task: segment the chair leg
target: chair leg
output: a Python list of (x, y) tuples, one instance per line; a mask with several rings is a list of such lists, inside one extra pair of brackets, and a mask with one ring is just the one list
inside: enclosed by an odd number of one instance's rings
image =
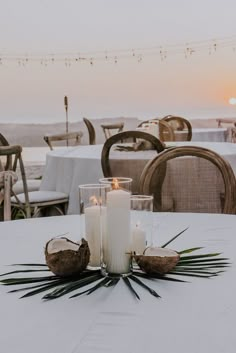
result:
[(11, 216), (12, 220), (14, 220), (19, 219), (19, 215), (21, 214), (25, 220), (25, 218), (27, 218), (25, 211), (21, 208), (16, 207), (12, 207), (11, 212)]
[[(35, 207), (33, 211), (32, 217), (34, 218), (39, 217), (45, 217), (61, 215), (65, 215), (65, 208), (64, 204), (60, 205), (54, 205), (42, 207)], [(57, 214), (55, 214), (51, 211), (53, 210), (57, 211), (55, 213)]]
[(11, 175), (6, 172), (4, 176), (4, 220), (7, 221), (11, 220), (11, 177), (12, 179)]

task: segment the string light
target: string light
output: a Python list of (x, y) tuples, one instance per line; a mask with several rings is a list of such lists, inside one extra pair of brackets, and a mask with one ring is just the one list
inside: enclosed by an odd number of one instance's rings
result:
[(34, 53), (28, 54), (0, 52), (0, 65), (10, 62), (16, 62), (20, 67), (25, 66), (31, 63), (38, 63), (45, 67), (50, 64), (59, 63), (64, 63), (65, 67), (70, 67), (73, 63), (86, 62), (93, 66), (95, 62), (101, 61), (108, 62), (113, 62), (117, 64), (119, 60), (133, 58), (139, 63), (141, 63), (145, 57), (154, 56), (160, 57), (161, 62), (165, 61), (168, 57), (179, 54), (184, 55), (185, 59), (189, 59), (194, 54), (205, 53), (211, 55), (220, 49), (229, 48), (234, 52), (236, 51), (236, 35), (230, 37), (206, 40), (195, 41), (186, 43), (164, 45), (142, 48), (138, 48), (115, 50), (96, 51), (92, 52), (74, 53), (56, 53), (36, 54)]

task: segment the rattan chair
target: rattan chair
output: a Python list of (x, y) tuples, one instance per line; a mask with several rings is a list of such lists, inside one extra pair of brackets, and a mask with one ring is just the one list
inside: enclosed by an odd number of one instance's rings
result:
[(122, 121), (121, 123), (107, 124), (101, 124), (101, 127), (104, 133), (106, 141), (109, 138), (113, 135), (117, 133), (122, 132), (124, 127), (124, 123)]
[(175, 141), (175, 136), (174, 131), (170, 125), (166, 122), (162, 120), (156, 119), (151, 119), (141, 122), (138, 126), (138, 128), (145, 126), (145, 124), (149, 123), (158, 124), (159, 128), (159, 136), (160, 140), (164, 142), (167, 141)]
[(52, 142), (58, 142), (65, 141), (67, 146), (72, 144), (71, 143), (72, 140), (73, 142), (72, 146), (73, 145), (79, 145), (81, 142), (81, 138), (83, 135), (84, 134), (80, 131), (76, 132), (74, 132), (58, 134), (52, 135), (54, 134), (46, 134), (44, 137), (45, 142), (46, 142), (51, 150), (53, 150), (53, 147)]
[(182, 117), (170, 115), (168, 115), (161, 119), (161, 121), (167, 122), (172, 128), (174, 132), (176, 141), (180, 140), (183, 141), (191, 141), (192, 137), (192, 127), (190, 122), (186, 119)]
[[(121, 155), (119, 159), (119, 153), (126, 153), (128, 158), (128, 152), (125, 151), (121, 152), (116, 152), (118, 142), (121, 146), (131, 145), (139, 145), (139, 143), (141, 147), (140, 152), (141, 154), (143, 149), (154, 149), (158, 153), (164, 150), (164, 146), (161, 141), (151, 134), (140, 131), (126, 131), (114, 135), (107, 140), (104, 145), (102, 150), (101, 161), (104, 177), (115, 177), (117, 176), (130, 177), (133, 179), (132, 188), (133, 193), (139, 193), (139, 178), (141, 174), (146, 162), (138, 160), (138, 161), (134, 158), (128, 162), (123, 160)], [(111, 160), (110, 156), (111, 152), (114, 153), (115, 158)], [(138, 153), (133, 151), (131, 147), (131, 153)]]
[(161, 211), (188, 212), (216, 213), (223, 213), (234, 214), (236, 209), (236, 182), (234, 173), (229, 163), (219, 155), (213, 151), (203, 148), (191, 146), (188, 147), (183, 146), (169, 149), (161, 153), (146, 165), (140, 179), (140, 189), (143, 194), (154, 194), (154, 211)]
[(88, 130), (89, 138), (89, 144), (91, 145), (95, 145), (96, 143), (96, 134), (95, 129), (93, 125), (89, 119), (85, 118), (83, 118), (83, 120)]
[(8, 146), (0, 147), (0, 158), (6, 158), (11, 157), (12, 162), (9, 169), (15, 172), (18, 166), (19, 166), (21, 176), (23, 185), (24, 192), (20, 194), (15, 194), (13, 188), (12, 191), (11, 203), (12, 209), (12, 217), (14, 218), (19, 211), (27, 218), (31, 217), (35, 217), (39, 215), (42, 210), (42, 214), (43, 213), (53, 208), (57, 211), (58, 214), (65, 214), (68, 201), (68, 195), (60, 192), (52, 191), (35, 191), (29, 192), (28, 189), (24, 166), (21, 154), (22, 152), (22, 147), (18, 145), (14, 146)]

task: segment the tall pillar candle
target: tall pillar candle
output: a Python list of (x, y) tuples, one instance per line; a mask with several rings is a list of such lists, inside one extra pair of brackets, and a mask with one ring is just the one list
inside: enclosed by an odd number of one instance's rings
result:
[(106, 261), (106, 272), (111, 273), (122, 274), (130, 272), (130, 255), (129, 255), (131, 243), (130, 216), (130, 193), (121, 189), (115, 189), (108, 192), (107, 195), (107, 238), (106, 247), (104, 250), (104, 254)]

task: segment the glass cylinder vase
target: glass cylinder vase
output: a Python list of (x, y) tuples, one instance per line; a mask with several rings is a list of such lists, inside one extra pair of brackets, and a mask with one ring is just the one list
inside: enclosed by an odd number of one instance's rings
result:
[(153, 196), (149, 195), (132, 195), (131, 198), (131, 251), (137, 254), (143, 254), (146, 247), (152, 245), (152, 237), (153, 215)]
[(79, 186), (79, 197), (81, 220), (81, 237), (85, 238), (88, 242), (89, 247), (90, 251), (90, 259), (89, 266), (99, 268), (101, 265), (101, 247), (103, 242), (102, 238), (105, 236), (106, 228), (106, 195), (110, 188), (110, 184), (87, 184)]

